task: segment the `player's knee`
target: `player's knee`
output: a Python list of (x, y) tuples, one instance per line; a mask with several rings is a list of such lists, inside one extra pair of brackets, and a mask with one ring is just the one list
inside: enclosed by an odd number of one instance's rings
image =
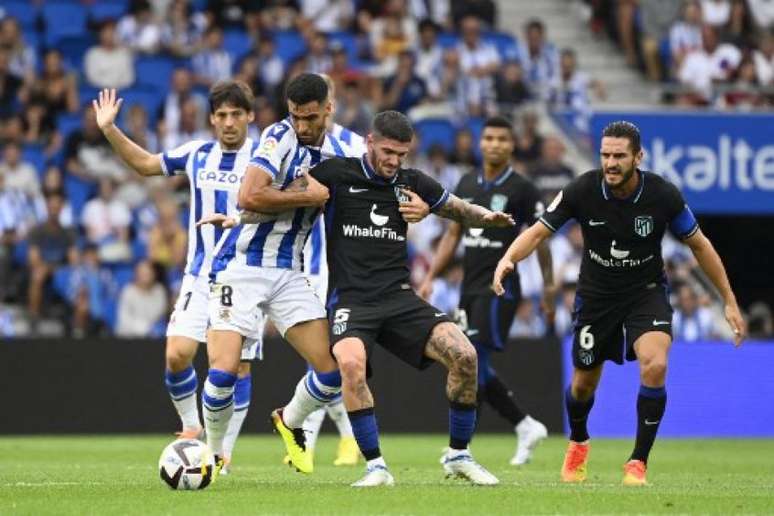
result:
[(186, 350), (174, 345), (167, 345), (166, 350), (166, 368), (173, 372), (179, 372), (185, 369), (191, 365), (193, 357)]
[(338, 364), (342, 377), (347, 379), (349, 383), (357, 381), (365, 378), (365, 373), (366, 367), (365, 362), (365, 358), (352, 353), (343, 353), (337, 356)]
[(655, 356), (641, 362), (641, 375), (643, 380), (650, 385), (662, 385), (666, 375), (667, 365), (667, 361), (666, 356)]
[(455, 351), (454, 360), (452, 367), (454, 369), (464, 376), (471, 376), (477, 379), (477, 373), (478, 361), (477, 354), (474, 347), (468, 343), (459, 345)]

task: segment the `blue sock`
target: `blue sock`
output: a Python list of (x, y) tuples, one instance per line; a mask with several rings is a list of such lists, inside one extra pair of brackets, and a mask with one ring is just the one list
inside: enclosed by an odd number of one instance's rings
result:
[(250, 404), (251, 398), (252, 383), (251, 382), (251, 375), (246, 376), (238, 379), (235, 385), (234, 396), (235, 411), (246, 410)]
[(306, 385), (310, 395), (319, 400), (327, 403), (338, 397), (341, 392), (341, 377), (339, 369), (328, 373), (321, 373), (313, 370), (309, 370), (306, 376)]
[(379, 442), (378, 427), (373, 408), (368, 408), (347, 413), (352, 427), (353, 433), (360, 449), (364, 457), (368, 461), (381, 457), (381, 452), (379, 448)]
[(192, 365), (176, 374), (168, 370), (165, 371), (165, 383), (168, 391), (173, 401), (177, 401), (188, 397), (195, 394), (198, 388), (198, 381), (196, 373)]
[(234, 387), (237, 381), (237, 375), (224, 371), (210, 368), (202, 395), (202, 401), (205, 406), (212, 411), (217, 411), (225, 409), (233, 403), (234, 399)]
[(449, 423), (450, 439), (449, 444), (450, 448), (457, 450), (462, 450), (466, 449), (472, 437), (475, 428), (476, 416), (475, 405), (471, 405), (450, 401), (449, 418)]
[(594, 403), (594, 395), (588, 401), (580, 401), (574, 398), (571, 391), (571, 387), (568, 387), (565, 394), (565, 404), (567, 412), (570, 429), (570, 440), (577, 442), (584, 442), (588, 440), (589, 436), (587, 428), (587, 423), (588, 415)]

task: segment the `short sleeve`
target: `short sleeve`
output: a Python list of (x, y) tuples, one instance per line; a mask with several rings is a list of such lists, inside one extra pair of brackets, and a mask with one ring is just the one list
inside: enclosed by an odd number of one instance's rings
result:
[(266, 128), (262, 134), (257, 148), (251, 157), (250, 165), (259, 167), (275, 179), (280, 172), (282, 160), (292, 149), (295, 138), (290, 126), (284, 122), (278, 122)]
[(443, 207), (448, 200), (450, 193), (440, 183), (433, 178), (421, 172), (417, 171), (416, 193), (429, 205), (431, 213)]
[(330, 188), (336, 184), (340, 167), (346, 166), (346, 162), (339, 158), (332, 158), (322, 162), (309, 170), (309, 174), (326, 187)]
[(520, 203), (516, 208), (516, 213), (513, 214), (516, 221), (530, 226), (533, 224), (543, 215), (545, 208), (539, 191), (533, 183), (529, 181), (525, 181)]
[(697, 222), (692, 212), (688, 206), (679, 190), (672, 183), (666, 183), (667, 187), (667, 191), (665, 197), (665, 205), (667, 212), (667, 218), (670, 232), (677, 238), (683, 240), (687, 239), (698, 231), (699, 227)]
[(550, 231), (555, 232), (570, 219), (577, 217), (578, 178), (569, 183), (564, 189), (559, 192), (543, 213), (538, 220), (546, 226)]
[(160, 162), (163, 173), (167, 176), (173, 176), (185, 172), (189, 157), (194, 152), (207, 142), (203, 140), (194, 140), (167, 151), (163, 152), (160, 157)]

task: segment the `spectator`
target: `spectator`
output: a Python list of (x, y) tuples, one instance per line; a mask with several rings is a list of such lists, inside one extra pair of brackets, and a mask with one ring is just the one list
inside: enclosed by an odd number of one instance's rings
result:
[(258, 26), (258, 11), (267, 4), (275, 4), (278, 2), (268, 2), (257, 0), (208, 0), (206, 10), (211, 20), (211, 26), (221, 27), (223, 29), (246, 30), (252, 33)]
[(383, 15), (373, 20), (367, 33), (370, 39), (370, 44), (374, 58), (379, 64), (379, 68), (374, 72), (377, 76), (382, 77), (392, 74), (397, 66), (398, 57), (402, 52), (416, 48), (417, 36), (416, 22), (409, 16), (405, 0), (386, 0)]
[(56, 127), (56, 120), (52, 113), (48, 112), (45, 105), (40, 101), (34, 101), (26, 105), (22, 111), (24, 136), (24, 142), (29, 145), (45, 147), (45, 154), (49, 155), (59, 146), (61, 139)]
[[(665, 74), (661, 68), (660, 43), (668, 36), (671, 25), (680, 16), (681, 2), (674, 0), (639, 0), (640, 41), (647, 77), (653, 81), (660, 81)], [(618, 33), (627, 58), (627, 62), (632, 66), (636, 66), (638, 62), (635, 41), (635, 30), (634, 23), (637, 0), (622, 0), (618, 6)]]
[(585, 73), (578, 70), (575, 50), (566, 47), (561, 53), (559, 73), (549, 87), (548, 98), (551, 108), (557, 110), (565, 110), (572, 113), (574, 127), (586, 135), (590, 130), (591, 108), (590, 89), (594, 90), (599, 98), (604, 98), (605, 93), (601, 82), (591, 78)]
[(347, 30), (350, 25), (354, 15), (354, 2), (351, 0), (299, 0), (302, 16), (310, 23), (311, 23), (316, 31), (325, 32), (331, 32)]
[(439, 28), (434, 22), (428, 19), (424, 19), (419, 24), (419, 43), (416, 54), (416, 74), (424, 81), (427, 86), (429, 96), (435, 100), (442, 100), (441, 87), (441, 82), (443, 63), (443, 50), (437, 40)]
[(462, 19), (461, 26), (462, 41), (458, 47), (462, 77), (462, 86), (466, 113), (471, 116), (479, 117), (494, 109), (494, 74), (500, 66), (499, 54), (494, 46), (482, 41), (480, 35), (480, 20), (476, 16), (468, 15)]
[(25, 43), (23, 35), (21, 31), (17, 20), (12, 17), (5, 17), (0, 22), (0, 47), (5, 48), (9, 54), (9, 71), (26, 82), (30, 81), (34, 78), (36, 69), (36, 53), (33, 47)]
[(96, 333), (100, 326), (100, 322), (103, 318), (103, 308), (106, 302), (105, 298), (111, 278), (109, 271), (101, 269), (96, 246), (87, 245), (83, 251), (80, 263), (68, 267), (64, 296), (73, 309), (72, 332), (73, 338), (83, 338)]
[(749, 57), (744, 57), (735, 75), (735, 78), (723, 95), (718, 99), (717, 106), (720, 108), (732, 107), (738, 110), (751, 111), (764, 105), (765, 103), (765, 97), (760, 91), (757, 82), (754, 61)]
[(525, 76), (533, 98), (538, 99), (546, 99), (549, 86), (554, 82), (559, 71), (559, 55), (554, 45), (546, 40), (546, 33), (544, 23), (537, 19), (532, 19), (525, 25), (525, 38), (526, 44), (523, 48), (520, 59), (523, 67)]
[[(15, 142), (21, 145), (24, 143), (24, 119), (20, 114), (16, 113), (7, 117), (7, 118), (0, 115), (0, 128), (2, 132), (0, 135), (0, 144), (6, 144), (10, 142)], [(2, 79), (0, 76), (0, 98), (2, 98), (2, 94), (1, 90), (2, 86)]]
[(117, 262), (126, 261), (131, 258), (131, 252), (129, 244), (129, 234), (131, 219), (131, 212), (126, 204), (114, 197), (115, 185), (111, 179), (104, 178), (99, 181), (99, 195), (86, 203), (81, 216), (81, 224), (90, 243), (98, 247), (100, 260), (104, 262)]
[(126, 111), (126, 133), (130, 139), (149, 152), (154, 154), (160, 151), (157, 137), (154, 131), (150, 130), (149, 125), (148, 115), (144, 107), (140, 104), (134, 104)]
[(191, 62), (194, 75), (194, 82), (207, 88), (211, 87), (217, 80), (227, 79), (232, 76), (232, 57), (223, 48), (223, 32), (216, 24), (208, 28), (204, 34), (202, 49), (193, 56)]
[(713, 27), (718, 28), (722, 27), (729, 21), (731, 13), (731, 2), (728, 0), (701, 0), (702, 19), (704, 23)]
[(447, 190), (451, 192), (455, 190), (460, 180), (462, 173), (460, 169), (455, 165), (449, 163), (447, 153), (441, 145), (432, 144), (427, 152), (427, 163), (420, 169), (431, 176), (444, 186)]
[(198, 104), (195, 99), (189, 98), (183, 103), (181, 111), (179, 128), (176, 130), (167, 130), (162, 138), (164, 149), (173, 149), (191, 140), (207, 140), (211, 138), (211, 132), (204, 129), (200, 122), (201, 118)]
[(118, 45), (117, 40), (115, 22), (109, 20), (103, 23), (99, 31), (98, 45), (92, 46), (86, 53), (84, 59), (84, 69), (86, 78), (90, 85), (99, 88), (114, 88), (121, 89), (126, 88), (133, 84), (135, 80), (133, 58), (132, 53), (128, 48)]
[(308, 48), (307, 61), (307, 72), (320, 74), (327, 73), (330, 69), (332, 65), (331, 55), (328, 48), (328, 40), (326, 35), (321, 32), (313, 32), (309, 37), (307, 41)]
[(742, 58), (741, 52), (731, 44), (719, 44), (716, 30), (706, 24), (702, 30), (703, 46), (701, 50), (690, 52), (685, 58), (679, 72), (679, 79), (681, 83), (689, 88), (689, 92), (683, 95), (680, 100), (684, 104), (707, 105), (713, 97), (713, 82), (717, 81), (722, 82), (728, 81), (739, 65)]
[(158, 281), (152, 264), (147, 259), (136, 264), (134, 281), (124, 287), (119, 297), (116, 333), (119, 337), (130, 338), (146, 337), (150, 335), (153, 328), (167, 313), (167, 295), (165, 289)]
[(761, 38), (758, 49), (753, 52), (753, 58), (755, 67), (755, 71), (758, 83), (762, 86), (767, 87), (774, 86), (774, 35), (767, 33)]
[(517, 106), (530, 98), (530, 93), (529, 88), (524, 79), (523, 70), (519, 62), (513, 61), (508, 61), (495, 77), (495, 84), (496, 100), (500, 109), (504, 111), (510, 111)]
[(361, 83), (363, 82), (364, 76), (360, 71), (350, 66), (347, 50), (340, 42), (334, 42), (331, 46), (331, 67), (327, 74), (333, 82), (336, 92), (343, 93), (344, 82), (350, 82), (354, 84), (356, 88), (360, 88)]
[(249, 55), (247, 55), (239, 64), (237, 73), (233, 76), (235, 80), (239, 80), (247, 84), (255, 96), (264, 96), (264, 86), (260, 76), (256, 58)]
[(730, 16), (728, 22), (719, 30), (720, 38), (723, 42), (729, 43), (735, 46), (746, 51), (755, 47), (757, 34), (752, 17), (749, 11), (745, 0), (732, 0)]
[(774, 333), (774, 320), (771, 308), (764, 302), (758, 301), (751, 304), (748, 310), (748, 327), (749, 337), (753, 339), (762, 339), (771, 338)]
[(269, 34), (262, 33), (258, 41), (257, 48), (253, 53), (257, 59), (257, 64), (260, 76), (266, 87), (266, 91), (272, 91), (276, 86), (282, 82), (285, 69), (285, 65), (281, 58), (277, 55), (274, 40)]
[(173, 200), (165, 199), (157, 204), (159, 220), (152, 228), (149, 235), (149, 259), (154, 263), (167, 269), (182, 268), (185, 264), (187, 249), (187, 235), (180, 221), (177, 204)]
[(168, 7), (167, 20), (162, 29), (161, 40), (164, 48), (176, 57), (190, 57), (199, 49), (204, 32), (207, 26), (207, 19), (203, 12), (191, 13), (188, 0), (172, 0)]
[(691, 286), (684, 284), (678, 289), (677, 298), (677, 302), (672, 322), (672, 328), (674, 339), (689, 342), (710, 339), (714, 337), (714, 325), (712, 313), (710, 309), (699, 304), (698, 296)]
[(701, 7), (698, 0), (691, 0), (684, 3), (682, 14), (682, 18), (672, 25), (669, 32), (669, 42), (672, 66), (675, 71), (679, 69), (683, 60), (688, 53), (702, 49), (702, 35), (701, 31), (702, 21), (702, 14)]
[(439, 310), (449, 314), (454, 314), (458, 309), (461, 292), (461, 288), (464, 272), (461, 262), (454, 260), (447, 268), (441, 277), (438, 277), (433, 280), (433, 290), (429, 302)]
[(76, 235), (74, 231), (60, 226), (59, 217), (64, 201), (63, 192), (49, 192), (46, 198), (47, 216), (46, 221), (33, 229), (29, 234), (28, 264), (30, 272), (30, 280), (28, 294), (28, 309), (34, 323), (40, 316), (43, 303), (44, 288), (54, 272), (60, 267), (68, 263), (77, 265), (78, 259), (78, 251), (76, 247)]
[(750, 11), (757, 27), (762, 30), (771, 30), (772, 26), (774, 26), (774, 3), (770, 0), (747, 0)]
[(18, 99), (18, 95), (22, 86), (22, 79), (11, 72), (10, 67), (10, 57), (9, 50), (0, 47), (0, 119), (4, 119), (14, 113), (16, 110)]
[(92, 106), (87, 106), (83, 112), (81, 127), (70, 134), (65, 143), (64, 154), (67, 172), (89, 181), (94, 181), (104, 177), (120, 180), (126, 176), (126, 169), (116, 156), (102, 133), (98, 128)]
[[(44, 173), (42, 184), (43, 195), (46, 196), (51, 192), (65, 191), (64, 178), (61, 170), (55, 165), (49, 165)], [(69, 200), (65, 197), (64, 203), (60, 212), (59, 221), (60, 225), (66, 228), (73, 228), (75, 221), (72, 206)], [(46, 209), (45, 199), (37, 196), (36, 201), (36, 210), (39, 220), (45, 220), (47, 214)]]
[(534, 301), (529, 298), (525, 298), (520, 301), (516, 310), (516, 315), (509, 332), (509, 337), (514, 338), (538, 338), (544, 336), (546, 329), (545, 324), (540, 316), (537, 312)]
[(427, 20), (433, 22), (438, 28), (452, 31), (454, 30), (452, 22), (450, 0), (425, 0), (421, 1), (411, 1), (409, 5), (411, 16), (416, 20)]
[(366, 135), (370, 130), (372, 118), (374, 113), (370, 105), (359, 95), (359, 83), (355, 80), (349, 80), (344, 82), (343, 87), (337, 90), (341, 93), (336, 105), (336, 121), (341, 125), (360, 135)]
[(404, 51), (400, 56), (396, 73), (386, 79), (383, 84), (383, 89), (382, 110), (392, 109), (405, 113), (425, 100), (427, 96), (427, 89), (424, 82), (414, 71), (414, 55), (409, 51)]
[(150, 54), (156, 53), (161, 46), (162, 34), (161, 26), (154, 19), (150, 4), (147, 0), (134, 0), (132, 4), (130, 11), (119, 20), (116, 29), (118, 39), (121, 44), (135, 52)]
[(573, 322), (574, 307), (577, 287), (576, 283), (568, 283), (566, 282), (562, 284), (560, 298), (556, 304), (556, 309), (554, 321), (554, 328), (557, 336), (561, 338), (571, 335), (574, 327)]
[(0, 163), (0, 175), (4, 177), (5, 184), (7, 188), (17, 189), (32, 197), (40, 195), (40, 185), (37, 172), (34, 166), (28, 162), (22, 160), (21, 147), (16, 143), (10, 143), (5, 146), (2, 155), (3, 160)]
[(538, 129), (539, 120), (537, 114), (531, 110), (523, 112), (521, 119), (520, 130), (516, 132), (517, 137), (513, 155), (514, 160), (526, 167), (541, 157), (543, 141), (543, 138)]
[(9, 298), (17, 298), (21, 284), (20, 279), (22, 275), (12, 273), (15, 246), (24, 239), (22, 232), (30, 213), (26, 197), (22, 192), (7, 186), (5, 175), (0, 172), (0, 279), (0, 303)]
[(76, 75), (66, 70), (63, 63), (61, 53), (56, 47), (46, 51), (43, 60), (43, 68), (39, 76), (32, 81), (22, 90), (21, 97), (23, 102), (33, 104), (43, 104), (46, 116), (54, 119), (63, 113), (77, 113), (80, 106)]
[(260, 26), (269, 31), (278, 30), (288, 30), (296, 27), (299, 14), (296, 0), (271, 0), (266, 2), (259, 13), (260, 19)]
[(555, 283), (577, 283), (583, 254), (583, 236), (580, 226), (576, 223), (572, 223), (568, 229), (564, 230), (564, 234), (559, 233), (551, 240), (550, 245), (553, 260), (553, 264)]
[(492, 0), (451, 0), (451, 10), (454, 26), (460, 27), (465, 17), (470, 15), (474, 15), (480, 19), (488, 28), (493, 29), (497, 28), (497, 4)]
[(475, 153), (472, 133), (466, 127), (457, 131), (455, 137), (454, 146), (449, 157), (449, 162), (460, 167), (461, 174), (467, 173), (470, 169), (478, 167), (479, 161)]
[(181, 114), (183, 106), (186, 101), (191, 100), (197, 105), (197, 111), (201, 117), (197, 124), (202, 126), (205, 122), (205, 116), (209, 109), (207, 98), (193, 89), (193, 78), (191, 72), (185, 68), (176, 68), (173, 72), (171, 80), (171, 86), (162, 105), (160, 117), (163, 121), (163, 125), (159, 132), (177, 132), (180, 128)]
[(528, 175), (538, 189), (547, 207), (554, 198), (574, 177), (574, 171), (563, 162), (565, 147), (561, 140), (555, 136), (548, 136), (543, 140), (540, 160), (528, 167)]

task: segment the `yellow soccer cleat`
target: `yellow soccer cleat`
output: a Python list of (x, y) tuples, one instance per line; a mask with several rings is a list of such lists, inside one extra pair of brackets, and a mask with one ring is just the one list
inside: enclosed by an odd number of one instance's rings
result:
[(304, 432), (302, 428), (292, 429), (288, 428), (282, 419), (282, 408), (272, 411), (271, 420), (276, 431), (284, 441), (287, 454), (290, 460), (289, 464), (301, 473), (312, 473), (313, 469), (313, 455), (306, 449)]
[(625, 486), (643, 486), (647, 485), (646, 476), (647, 466), (643, 461), (637, 460), (630, 460), (623, 465), (624, 475), (622, 483)]
[(226, 463), (225, 462), (224, 458), (216, 454), (214, 456), (214, 464), (211, 479), (211, 483), (215, 483), (220, 475), (221, 471), (224, 467)]
[(337, 456), (334, 462), (334, 466), (356, 466), (360, 457), (360, 452), (359, 447), (354, 437), (342, 437), (339, 442)]
[(587, 459), (590, 446), (588, 442), (584, 443), (578, 443), (570, 440), (567, 448), (561, 473), (561, 478), (562, 482), (571, 483), (579, 483), (585, 481), (587, 476)]

